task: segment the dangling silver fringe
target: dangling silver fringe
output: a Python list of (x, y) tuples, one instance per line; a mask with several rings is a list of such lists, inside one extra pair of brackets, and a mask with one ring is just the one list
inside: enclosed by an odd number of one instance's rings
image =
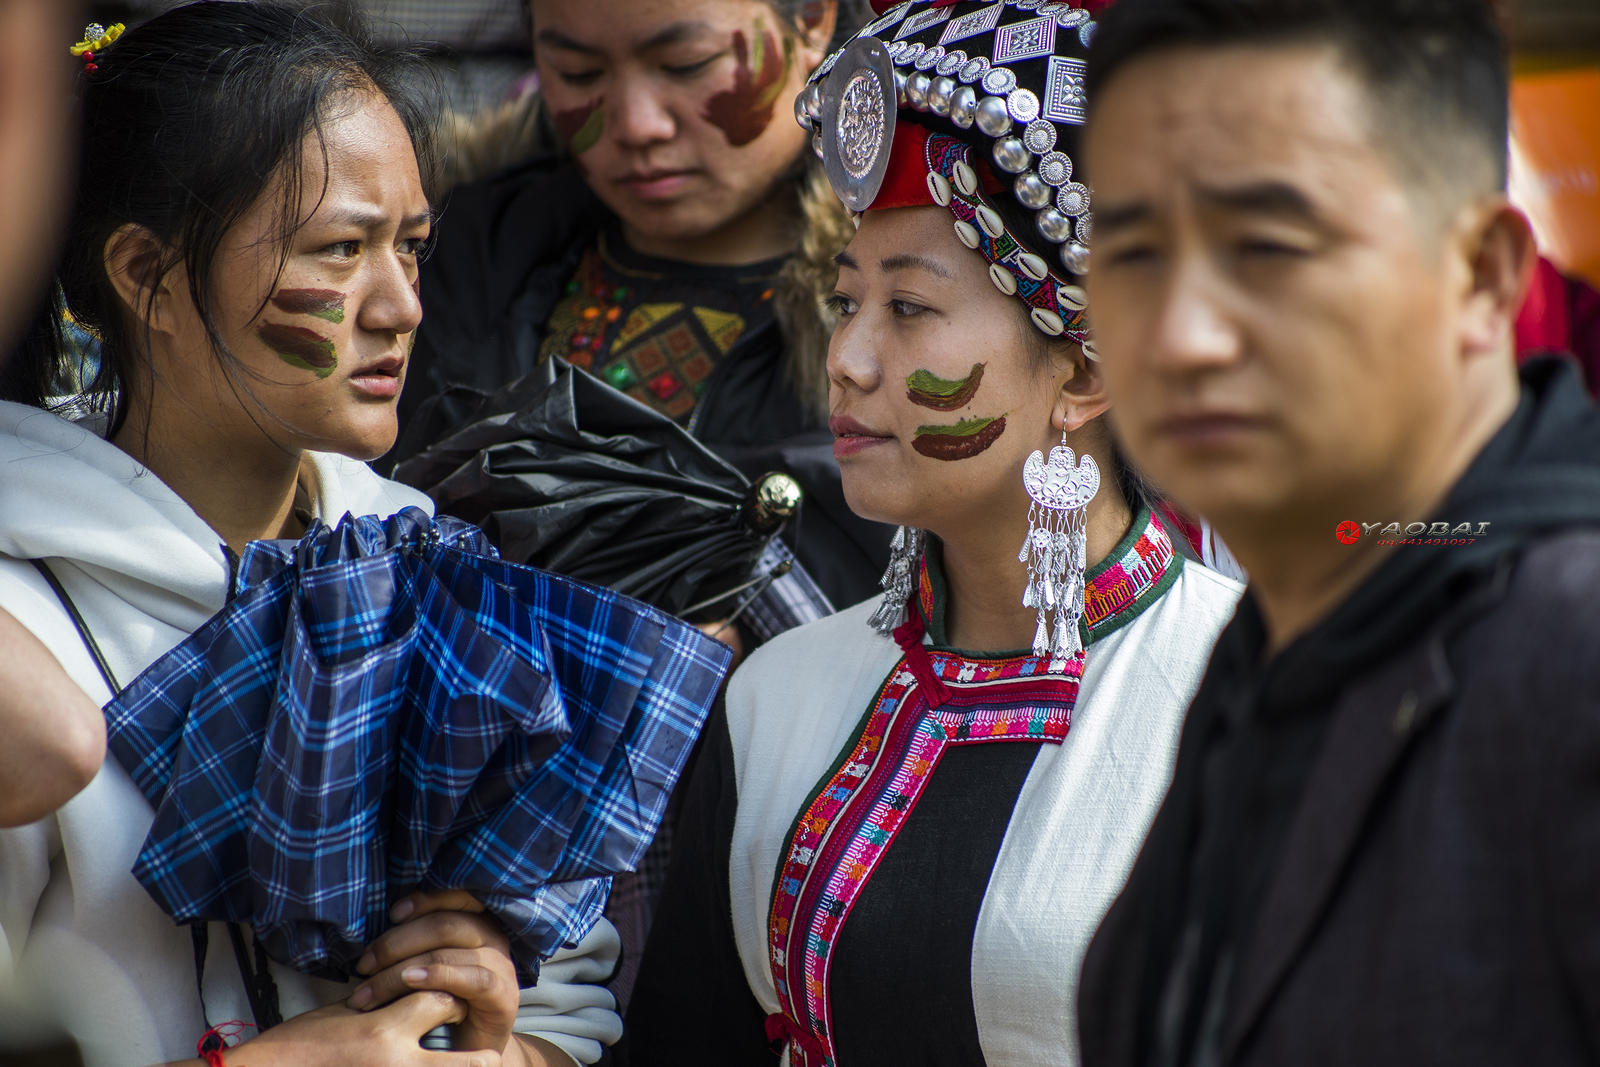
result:
[(1051, 656), (1051, 670), (1083, 650), (1078, 627), (1084, 611), (1086, 548), (1086, 505), (1098, 490), (1098, 470), (1093, 458), (1085, 454), (1076, 465), (1071, 449), (1063, 444), (1052, 450), (1048, 466), (1041, 452), (1032, 453), (1024, 468), (1024, 483), (1030, 497), (1029, 531), (1017, 559), (1029, 568), (1022, 604), (1037, 609), (1038, 618), (1033, 645), (1034, 656)]
[(900, 526), (891, 542), (891, 558), (881, 581), (885, 594), (881, 604), (869, 620), (869, 624), (877, 633), (887, 636), (906, 621), (906, 606), (920, 576), (920, 563), (925, 543), (925, 531), (919, 528)]

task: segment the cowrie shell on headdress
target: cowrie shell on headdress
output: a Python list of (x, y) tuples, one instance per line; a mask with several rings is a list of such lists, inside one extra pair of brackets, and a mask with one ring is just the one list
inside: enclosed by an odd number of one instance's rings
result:
[(1035, 326), (1043, 332), (1051, 336), (1058, 336), (1064, 331), (1064, 322), (1059, 315), (1047, 309), (1035, 308), (1030, 311), (1030, 318)]
[(952, 192), (950, 184), (946, 178), (937, 172), (930, 171), (927, 176), (927, 184), (930, 194), (939, 206), (948, 206), (952, 198)]
[(974, 250), (978, 249), (981, 239), (977, 229), (968, 222), (957, 220), (954, 225), (956, 234), (959, 240), (967, 247)]
[(1074, 311), (1082, 310), (1087, 307), (1088, 301), (1086, 291), (1080, 286), (1068, 284), (1057, 287), (1058, 300), (1065, 306)]
[(998, 213), (989, 207), (980, 205), (975, 212), (979, 227), (990, 237), (997, 239), (1003, 235), (1004, 231), (1003, 223)]
[(975, 170), (964, 161), (958, 160), (954, 163), (953, 172), (956, 186), (964, 196), (972, 197), (977, 193), (978, 181)]
[(1045, 261), (1036, 254), (1024, 252), (1019, 257), (1019, 263), (1025, 273), (1034, 280), (1041, 281), (1049, 275), (1049, 268)]
[(1015, 294), (1018, 288), (1016, 277), (1008, 270), (999, 264), (990, 264), (989, 273), (992, 283), (1003, 293), (1009, 296)]
[(1084, 340), (1081, 344), (1082, 351), (1088, 360), (1099, 362), (1100, 358), (1096, 347), (1091, 340)]

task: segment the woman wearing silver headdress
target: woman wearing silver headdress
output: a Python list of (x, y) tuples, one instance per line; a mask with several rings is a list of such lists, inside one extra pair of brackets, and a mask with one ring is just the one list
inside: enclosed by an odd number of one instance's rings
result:
[(1091, 13), (1068, 3), (1013, 2), (904, 3), (887, 12), (822, 66), (796, 105), (840, 197), (859, 217), (834, 296), (841, 318), (828, 358), (832, 423), (847, 499), (858, 514), (900, 525), (883, 598), (782, 636), (754, 654), (731, 682), (679, 826), (678, 850), (629, 1014), (633, 1063), (755, 1063), (769, 1044), (796, 1066), (1076, 1063), (1075, 986), (1083, 949), (1125, 877), (1168, 783), (1182, 717), (1240, 586), (1179, 556), (1135, 475), (1118, 460), (1086, 316), (1090, 191), (1072, 173)]

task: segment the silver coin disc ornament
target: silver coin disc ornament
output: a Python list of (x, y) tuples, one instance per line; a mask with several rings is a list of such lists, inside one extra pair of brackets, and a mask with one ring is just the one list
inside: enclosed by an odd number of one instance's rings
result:
[(895, 68), (883, 44), (873, 37), (856, 37), (844, 49), (824, 82), (820, 123), (822, 159), (831, 185), (847, 207), (856, 212), (864, 211), (877, 196), (887, 171), (897, 114)]

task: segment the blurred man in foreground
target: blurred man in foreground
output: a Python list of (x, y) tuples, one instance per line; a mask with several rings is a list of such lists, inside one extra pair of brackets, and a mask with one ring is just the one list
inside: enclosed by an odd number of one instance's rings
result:
[(1087, 1067), (1219, 1067), (1227, 1064), (1593, 1064), (1600, 1046), (1600, 804), (1600, 425), (1573, 366), (1545, 361), (1515, 370), (1511, 330), (1535, 257), (1527, 223), (1505, 200), (1507, 98), (1504, 44), (1482, 0), (1125, 0), (1106, 14), (1089, 61), (1086, 160), (1097, 199), (1092, 291), (1097, 339), (1122, 441), (1135, 461), (1185, 506), (1211, 520), (1252, 580), (1214, 655), (1185, 727), (1173, 785), (1125, 890), (1090, 947), (1079, 1000)]

